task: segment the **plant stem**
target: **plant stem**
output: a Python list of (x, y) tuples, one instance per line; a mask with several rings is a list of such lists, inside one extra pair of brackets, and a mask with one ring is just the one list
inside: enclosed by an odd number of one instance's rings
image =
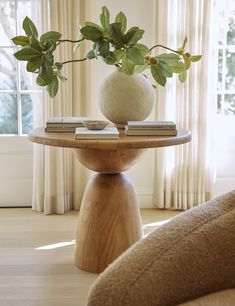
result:
[(161, 47), (168, 50), (181, 55), (182, 53), (176, 50), (174, 50), (170, 48), (160, 44), (156, 45), (151, 48), (150, 49), (151, 52), (154, 48), (158, 47)]
[(87, 58), (82, 58), (84, 59), (70, 60), (66, 61), (61, 63), (62, 65), (73, 62), (81, 62), (87, 60)]
[(57, 41), (61, 43), (62, 42), (69, 42), (76, 43), (84, 40), (86, 38), (83, 37), (82, 39), (78, 40), (62, 39), (61, 39)]

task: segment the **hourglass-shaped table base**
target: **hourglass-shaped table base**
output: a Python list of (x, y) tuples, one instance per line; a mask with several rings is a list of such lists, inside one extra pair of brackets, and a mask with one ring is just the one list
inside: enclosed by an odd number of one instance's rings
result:
[(171, 146), (185, 143), (191, 141), (191, 133), (186, 130), (178, 130), (177, 136), (125, 136), (124, 130), (120, 130), (120, 136), (118, 140), (74, 140), (74, 133), (46, 133), (43, 128), (33, 129), (29, 134), (29, 139), (34, 142), (52, 146), (72, 148), (78, 160), (89, 169), (98, 173), (91, 178), (87, 184), (86, 189), (83, 196), (76, 235), (75, 266), (83, 270), (96, 273), (102, 272), (108, 265), (134, 243), (142, 237), (142, 226), (138, 207), (134, 190), (131, 182), (122, 172), (128, 169), (137, 162), (146, 148), (151, 148)]

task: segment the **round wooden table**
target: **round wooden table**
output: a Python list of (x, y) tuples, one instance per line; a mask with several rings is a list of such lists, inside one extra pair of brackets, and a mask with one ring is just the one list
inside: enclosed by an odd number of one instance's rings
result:
[(51, 146), (71, 148), (80, 162), (88, 168), (98, 173), (89, 180), (84, 193), (80, 211), (76, 237), (75, 266), (86, 271), (98, 273), (102, 271), (131, 245), (142, 237), (142, 227), (139, 210), (133, 186), (127, 176), (121, 173), (129, 168), (137, 162), (139, 158), (147, 148), (152, 148), (178, 145), (186, 143), (191, 140), (191, 133), (186, 130), (178, 130), (177, 136), (126, 136), (123, 130), (119, 130), (121, 137), (117, 140), (74, 140), (74, 133), (63, 133), (45, 132), (43, 128), (33, 129), (29, 134), (29, 139), (33, 142)]

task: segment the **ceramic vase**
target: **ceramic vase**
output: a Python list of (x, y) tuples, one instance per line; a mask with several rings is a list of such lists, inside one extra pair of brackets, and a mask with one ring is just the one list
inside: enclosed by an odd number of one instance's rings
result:
[(155, 92), (152, 85), (146, 77), (141, 74), (128, 75), (118, 70), (114, 72), (105, 79), (102, 84), (100, 89), (99, 102), (100, 109), (104, 116), (109, 120), (119, 127), (124, 127), (127, 123), (127, 121), (137, 121), (146, 119), (150, 114), (152, 110), (154, 104), (155, 98)]

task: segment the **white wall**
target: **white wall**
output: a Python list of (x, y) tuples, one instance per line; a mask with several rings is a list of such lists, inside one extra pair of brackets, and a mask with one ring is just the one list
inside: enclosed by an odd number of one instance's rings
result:
[(32, 169), (33, 165), (32, 156), (32, 148), (33, 144), (28, 141), (27, 137), (11, 136), (1, 136), (0, 141), (0, 206), (30, 206), (32, 197)]
[(217, 137), (216, 144), (216, 159), (215, 157), (216, 165), (216, 174), (215, 195), (217, 196), (235, 189), (235, 136), (226, 136), (226, 132), (221, 136)]

